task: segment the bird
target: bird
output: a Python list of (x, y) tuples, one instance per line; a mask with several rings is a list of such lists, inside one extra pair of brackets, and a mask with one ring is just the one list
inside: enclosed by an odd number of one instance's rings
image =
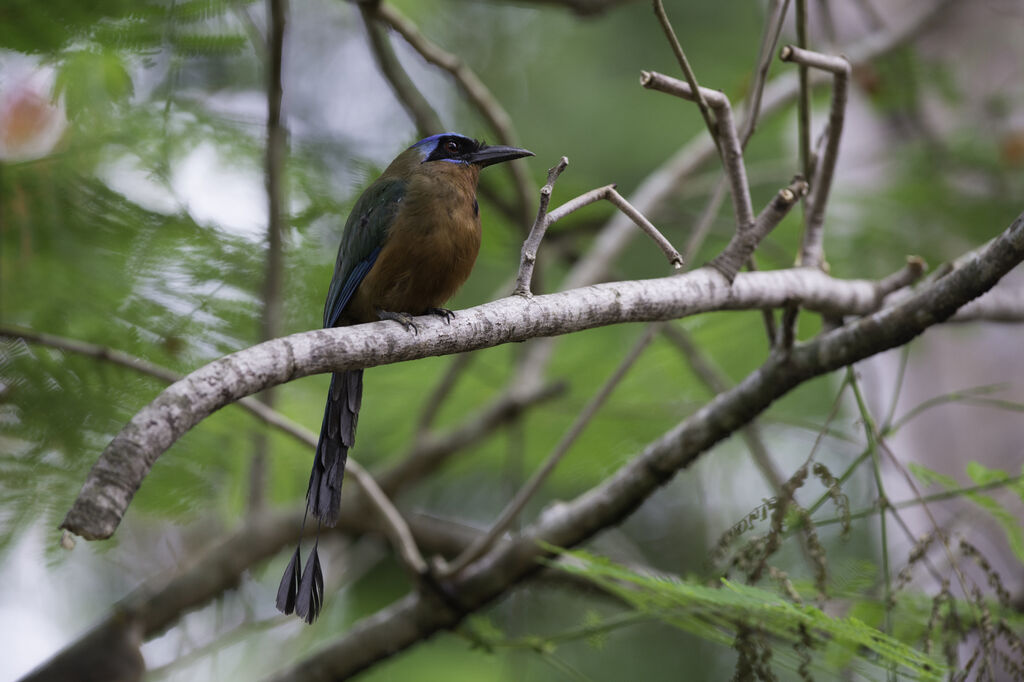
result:
[[(533, 155), (528, 149), (489, 144), (455, 133), (449, 132), (428, 136), (405, 149), (359, 197), (346, 220), (324, 308), (323, 327), (328, 328), (392, 319), (413, 333), (417, 331), (414, 316), (437, 315), (449, 323), (455, 314), (442, 306), (470, 276), (483, 236), (476, 193), (480, 171), (485, 167)], [(301, 541), (282, 576), (276, 600), (277, 609), (313, 624), (323, 604), (323, 577), (317, 550), (320, 525), (334, 526), (338, 520), (342, 482), (349, 449), (353, 447), (362, 394), (363, 369), (333, 372), (307, 491), (306, 515), (312, 514), (318, 521), (317, 539), (301, 573)]]

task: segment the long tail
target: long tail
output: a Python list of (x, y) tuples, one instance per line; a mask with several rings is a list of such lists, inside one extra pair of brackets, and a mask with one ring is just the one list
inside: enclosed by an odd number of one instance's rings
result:
[(307, 494), (308, 510), (324, 525), (333, 526), (337, 523), (340, 505), (340, 497), (348, 450), (354, 445), (356, 426), (361, 404), (363, 369), (333, 373), (318, 444), (311, 472)]
[[(361, 403), (363, 369), (333, 373), (324, 414), (323, 422), (307, 491), (307, 511), (312, 513), (320, 523), (330, 526), (336, 525), (339, 515), (341, 490), (348, 450), (353, 446), (358, 415)], [(294, 612), (308, 623), (315, 621), (319, 614), (323, 600), (323, 578), (316, 542), (301, 573), (301, 558), (299, 547), (286, 567), (279, 587), (276, 603), (278, 610), (286, 614)]]

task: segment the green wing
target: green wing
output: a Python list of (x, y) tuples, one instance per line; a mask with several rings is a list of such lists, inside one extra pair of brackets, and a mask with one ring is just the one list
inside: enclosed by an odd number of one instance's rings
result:
[(381, 178), (368, 187), (356, 202), (346, 222), (324, 310), (324, 327), (334, 327), (359, 285), (372, 268), (387, 237), (388, 230), (396, 215), (406, 190), (406, 184), (403, 180)]

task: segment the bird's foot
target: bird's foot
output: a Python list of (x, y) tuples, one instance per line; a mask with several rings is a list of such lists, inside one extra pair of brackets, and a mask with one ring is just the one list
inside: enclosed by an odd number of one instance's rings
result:
[(378, 310), (377, 315), (380, 320), (392, 320), (398, 322), (404, 327), (406, 331), (411, 331), (418, 334), (418, 327), (413, 320), (413, 316), (409, 313)]
[(437, 316), (442, 317), (446, 324), (450, 324), (451, 320), (455, 318), (455, 313), (449, 309), (438, 307), (427, 308), (426, 313)]

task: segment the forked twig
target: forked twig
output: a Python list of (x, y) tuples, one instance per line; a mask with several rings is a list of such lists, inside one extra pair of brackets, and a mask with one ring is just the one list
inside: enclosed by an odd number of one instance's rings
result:
[[(719, 91), (701, 87), (699, 93), (715, 111), (722, 159), (730, 185), (738, 229), (746, 229), (754, 222), (754, 216), (748, 182), (744, 165), (742, 146), (734, 123), (729, 99)], [(641, 85), (646, 88), (677, 96), (690, 101), (696, 101), (696, 93), (689, 84), (657, 72), (641, 71)]]
[(748, 262), (757, 246), (771, 230), (777, 226), (799, 200), (807, 193), (808, 185), (802, 178), (796, 177), (789, 186), (780, 190), (748, 229), (737, 230), (724, 250), (709, 264), (720, 272), (731, 282), (744, 264)]
[(549, 212), (548, 206), (555, 181), (568, 165), (568, 158), (563, 156), (558, 163), (548, 171), (547, 182), (541, 189), (538, 213), (530, 232), (522, 247), (520, 264), (513, 295), (532, 297), (531, 283), (539, 245), (550, 225), (579, 209), (601, 200), (608, 200), (655, 241), (675, 268), (682, 267), (683, 259), (678, 252), (653, 224), (616, 191), (615, 185), (608, 185), (592, 190), (569, 201)]
[(811, 194), (807, 203), (806, 225), (799, 261), (802, 266), (824, 267), (823, 232), (825, 209), (832, 183), (844, 123), (847, 98), (847, 89), (851, 66), (846, 58), (826, 55), (790, 45), (783, 47), (780, 53), (780, 60), (799, 64), (803, 68), (807, 67), (825, 71), (833, 75), (832, 98), (823, 155), (815, 164), (814, 175), (811, 182)]

